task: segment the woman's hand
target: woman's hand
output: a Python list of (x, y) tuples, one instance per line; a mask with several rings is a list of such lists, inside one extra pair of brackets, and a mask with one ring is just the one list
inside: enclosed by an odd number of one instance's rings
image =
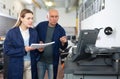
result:
[(35, 49), (29, 46), (25, 46), (25, 50), (26, 52), (30, 52), (31, 50), (35, 50)]

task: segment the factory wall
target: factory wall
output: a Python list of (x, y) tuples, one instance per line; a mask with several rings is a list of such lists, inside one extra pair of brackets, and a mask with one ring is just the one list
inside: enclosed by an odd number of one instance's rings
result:
[[(120, 45), (120, 40), (119, 42), (120, 36), (119, 38), (120, 32), (120, 11), (119, 6), (120, 8), (119, 2), (120, 4), (120, 0), (113, 0), (115, 1), (111, 0), (106, 0), (105, 3), (105, 9), (99, 12), (94, 14), (94, 15), (91, 16), (86, 19), (83, 20), (80, 25), (81, 25), (81, 29), (90, 29), (99, 28), (103, 28), (100, 32), (98, 38), (99, 38), (96, 43), (97, 46), (102, 47), (119, 47)], [(113, 31), (114, 32), (110, 35), (105, 35), (104, 30), (106, 27), (112, 27)]]

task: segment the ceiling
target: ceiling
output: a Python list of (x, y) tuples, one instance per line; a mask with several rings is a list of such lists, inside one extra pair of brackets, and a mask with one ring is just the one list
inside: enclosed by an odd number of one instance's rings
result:
[[(66, 10), (66, 12), (71, 12), (69, 11), (74, 10), (78, 7), (79, 3), (80, 0), (32, 0), (32, 1), (37, 7), (46, 9), (47, 10), (51, 8), (65, 8)], [(48, 6), (47, 7), (46, 2), (49, 1), (53, 2), (53, 5), (52, 6)], [(23, 0), (22, 1), (24, 4), (29, 4), (25, 2), (27, 1)]]
[(56, 7), (65, 7), (65, 0), (54, 0), (55, 6)]

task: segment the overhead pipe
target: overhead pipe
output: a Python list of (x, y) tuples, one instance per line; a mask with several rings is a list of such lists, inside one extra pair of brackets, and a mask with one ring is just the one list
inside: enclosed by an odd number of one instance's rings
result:
[[(65, 9), (66, 9), (66, 13), (70, 12), (70, 11), (75, 10), (78, 7), (79, 0), (65, 0)], [(76, 3), (77, 3), (77, 4)], [(76, 4), (76, 5), (75, 5)]]
[(32, 1), (35, 5), (36, 6), (41, 9), (41, 7), (37, 1), (36, 0), (32, 0)]
[(43, 0), (34, 0), (39, 6), (40, 4), (40, 7), (45, 9), (48, 10), (48, 7), (45, 5), (45, 1)]

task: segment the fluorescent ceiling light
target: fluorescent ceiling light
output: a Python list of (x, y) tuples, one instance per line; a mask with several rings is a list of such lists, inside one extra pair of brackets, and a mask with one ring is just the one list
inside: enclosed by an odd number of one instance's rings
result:
[(54, 3), (50, 1), (46, 1), (45, 4), (50, 7), (53, 6)]
[(32, 0), (25, 0), (28, 4), (32, 4)]

